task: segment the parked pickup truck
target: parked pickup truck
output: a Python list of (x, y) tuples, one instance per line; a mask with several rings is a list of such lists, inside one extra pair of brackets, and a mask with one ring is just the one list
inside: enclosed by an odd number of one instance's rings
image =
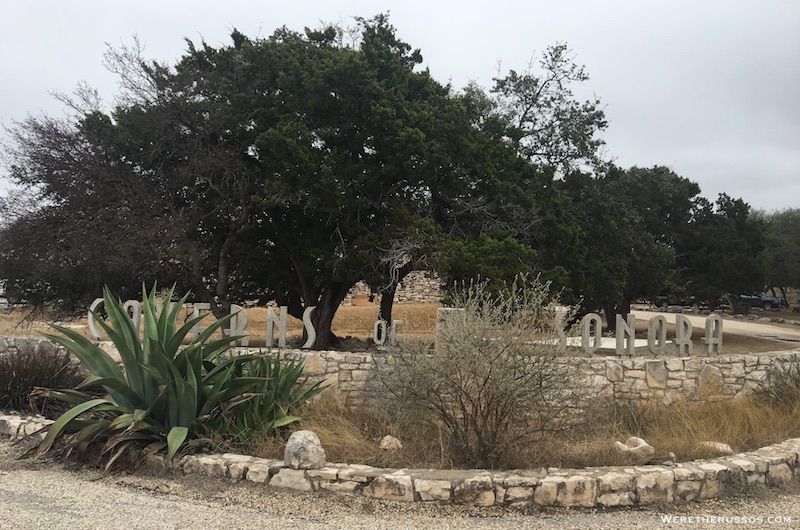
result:
[[(788, 305), (786, 300), (782, 298), (772, 296), (766, 293), (761, 293), (759, 294), (754, 294), (740, 295), (739, 299), (743, 307), (752, 308), (759, 308), (767, 310), (774, 309), (785, 309)], [(721, 301), (723, 305), (731, 306), (729, 295), (724, 295)]]

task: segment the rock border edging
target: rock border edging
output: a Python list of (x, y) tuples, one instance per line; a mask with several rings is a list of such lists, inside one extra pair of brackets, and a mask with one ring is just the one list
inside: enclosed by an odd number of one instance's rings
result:
[[(302, 491), (326, 491), (403, 502), (424, 502), (435, 501), (478, 506), (505, 506), (519, 508), (536, 506), (579, 507), (618, 507), (712, 499), (744, 494), (790, 482), (799, 471), (800, 437), (745, 453), (678, 464), (674, 467), (659, 465), (595, 467), (577, 470), (565, 469), (493, 471), (485, 470), (450, 470), (388, 469), (356, 464), (328, 463), (317, 469), (292, 469), (282, 461), (229, 453), (185, 456), (173, 466), (187, 475), (191, 474), (225, 478), (235, 483), (243, 481)], [(40, 417), (0, 414), (0, 434), (16, 438), (33, 435), (52, 421)], [(155, 456), (150, 463), (166, 469), (163, 457)]]

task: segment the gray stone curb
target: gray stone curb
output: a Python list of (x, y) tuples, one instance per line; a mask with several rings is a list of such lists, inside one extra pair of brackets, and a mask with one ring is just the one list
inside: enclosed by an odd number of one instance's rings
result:
[[(661, 465), (599, 467), (576, 470), (564, 469), (495, 471), (481, 470), (457, 470), (387, 469), (355, 464), (329, 463), (318, 469), (291, 469), (282, 461), (235, 454), (188, 455), (173, 465), (185, 474), (225, 478), (235, 483), (243, 481), (302, 491), (323, 491), (405, 502), (451, 502), (464, 505), (524, 507), (533, 506), (582, 507), (619, 507), (711, 499), (751, 493), (790, 482), (797, 471), (800, 452), (800, 437), (765, 447), (752, 452), (679, 464), (674, 467)], [(39, 430), (52, 422), (43, 418), (0, 414), (0, 434), (16, 438), (32, 435), (43, 437)], [(166, 469), (164, 458), (156, 455), (148, 463)]]

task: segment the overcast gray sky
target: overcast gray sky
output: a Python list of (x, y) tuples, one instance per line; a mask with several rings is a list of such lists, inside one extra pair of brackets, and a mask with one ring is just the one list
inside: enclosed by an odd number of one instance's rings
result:
[(461, 1), (379, 0), (297, 0), (293, 1), (187, 0), (125, 2), (82, 0), (4, 1), (0, 13), (0, 119), (6, 127), (30, 113), (60, 114), (64, 108), (49, 95), (52, 91), (69, 92), (82, 80), (98, 89), (109, 104), (117, 91), (115, 76), (103, 70), (102, 59), (106, 45), (130, 44), (135, 33), (146, 46), (145, 56), (173, 63), (185, 49), (184, 37), (217, 46), (229, 43), (228, 35), (234, 26), (248, 36), (268, 36), (282, 24), (296, 30), (388, 11), (401, 39), (420, 49), (433, 77), (458, 89), (472, 80), (488, 89), (499, 66), (520, 70), (538, 53), (557, 41), (566, 42), (592, 78), (580, 88), (584, 99), (596, 94), (604, 104), (609, 126), (604, 135), (607, 152), (621, 167), (663, 165), (700, 184), (703, 195), (713, 200), (721, 191), (744, 199), (755, 208), (769, 210), (800, 207), (800, 0), (526, 0)]

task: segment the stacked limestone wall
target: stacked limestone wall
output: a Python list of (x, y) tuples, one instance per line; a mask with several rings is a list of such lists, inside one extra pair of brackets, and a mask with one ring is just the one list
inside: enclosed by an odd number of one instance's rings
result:
[[(439, 303), (443, 296), (440, 279), (434, 272), (422, 271), (413, 271), (399, 284), (395, 294), (394, 303)], [(344, 301), (343, 305), (352, 305), (354, 301), (370, 296), (372, 292), (369, 286), (363, 282), (358, 282), (350, 291)], [(375, 294), (373, 303), (379, 303), (381, 294)]]
[[(770, 374), (775, 371), (784, 370), (793, 363), (798, 363), (798, 350), (747, 355), (725, 355), (713, 357), (623, 358), (614, 356), (598, 357), (563, 357), (556, 361), (566, 364), (572, 380), (563, 383), (579, 385), (587, 399), (605, 398), (669, 404), (681, 400), (692, 402), (710, 401), (746, 395), (760, 386), (770, 384)], [(306, 376), (312, 381), (322, 381), (348, 405), (362, 405), (370, 402), (382, 391), (377, 370), (388, 371), (395, 361), (389, 351), (365, 352), (317, 351), (290, 349), (284, 351), (285, 357), (304, 361)], [(7, 336), (0, 338), (0, 353), (16, 350), (24, 343), (33, 343), (39, 351), (55, 349), (56, 345), (39, 337)], [(100, 343), (102, 347), (114, 355), (113, 346), (108, 343)]]
[[(736, 355), (712, 357), (678, 357), (662, 359), (605, 357), (565, 357), (557, 361), (568, 365), (569, 372), (574, 373), (573, 384), (581, 385), (588, 399), (604, 398), (669, 404), (681, 400), (692, 402), (711, 401), (745, 395), (762, 385), (769, 385), (770, 373), (775, 370), (784, 370), (792, 363), (798, 363), (798, 351), (764, 353), (755, 355)], [(323, 380), (351, 406), (370, 402), (377, 392), (381, 392), (376, 370), (393, 364), (394, 360), (389, 352), (361, 352), (353, 353), (298, 350), (286, 350), (285, 355), (290, 358), (305, 361), (306, 375), (313, 381)]]

